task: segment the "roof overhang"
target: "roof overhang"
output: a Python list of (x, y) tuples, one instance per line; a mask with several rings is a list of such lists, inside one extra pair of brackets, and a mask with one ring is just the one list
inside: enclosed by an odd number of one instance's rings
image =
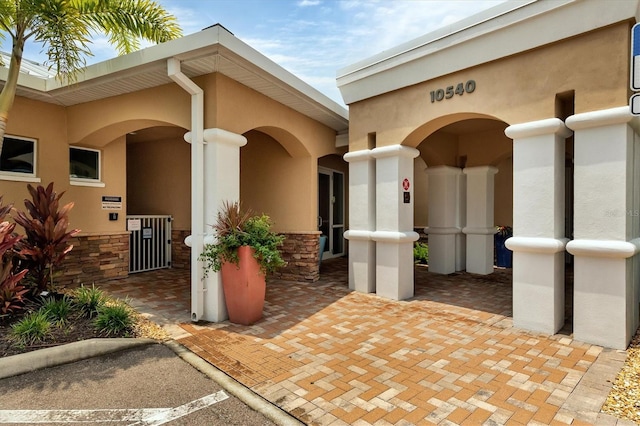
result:
[[(173, 83), (167, 74), (167, 59), (174, 57), (180, 60), (182, 72), (190, 78), (218, 72), (337, 131), (343, 131), (348, 128), (348, 111), (343, 107), (281, 67), (240, 40), (220, 25), (215, 25), (200, 32), (89, 66), (79, 74), (74, 84), (67, 84), (53, 77), (45, 78), (22, 73), (19, 78), (17, 95), (63, 106), (75, 105)], [(6, 81), (8, 69), (0, 67), (0, 81)]]
[(339, 70), (337, 74), (337, 82), (345, 103), (349, 104), (436, 78), (445, 75), (532, 49), (626, 20), (638, 19), (639, 0), (608, 2), (597, 0), (540, 0), (536, 1), (510, 0), (485, 11)]

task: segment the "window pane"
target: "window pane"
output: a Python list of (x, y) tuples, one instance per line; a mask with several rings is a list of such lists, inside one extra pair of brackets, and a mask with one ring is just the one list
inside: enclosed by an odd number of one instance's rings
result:
[(5, 137), (0, 158), (0, 171), (30, 174), (34, 174), (34, 141), (25, 140), (8, 137)]
[(77, 178), (99, 180), (99, 152), (97, 151), (74, 148), (70, 148), (70, 178)]

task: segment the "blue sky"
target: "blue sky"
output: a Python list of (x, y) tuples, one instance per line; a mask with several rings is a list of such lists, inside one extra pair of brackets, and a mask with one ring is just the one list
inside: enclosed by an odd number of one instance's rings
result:
[[(465, 0), (461, 1), (411, 0), (156, 0), (172, 14), (176, 16), (186, 36), (216, 23), (220, 23), (238, 38), (337, 102), (343, 104), (335, 79), (337, 70), (396, 45), (452, 23), (503, 2), (499, 0)], [(94, 57), (88, 59), (89, 64), (112, 58), (117, 55), (103, 38), (97, 38), (92, 49)], [(39, 48), (31, 48), (25, 52), (28, 59), (43, 62), (44, 58), (39, 55)]]

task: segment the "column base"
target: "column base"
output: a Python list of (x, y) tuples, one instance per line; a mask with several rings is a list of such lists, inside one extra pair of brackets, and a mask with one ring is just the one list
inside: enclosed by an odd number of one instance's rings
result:
[(372, 240), (376, 242), (376, 294), (380, 296), (395, 300), (403, 300), (413, 297), (414, 293), (414, 270), (413, 243), (419, 239), (419, 235), (415, 232), (376, 231), (372, 233)]
[(404, 300), (414, 296), (414, 275), (413, 246), (412, 242), (397, 243), (381, 242), (377, 242), (376, 247), (376, 295), (395, 300)]
[(513, 321), (514, 327), (553, 335), (564, 326), (565, 301), (564, 260), (564, 251), (550, 254), (544, 253), (514, 252), (513, 257)]
[(488, 235), (487, 233), (479, 234), (467, 233), (466, 238), (466, 272), (471, 273), (485, 275), (493, 273), (494, 269), (494, 240), (493, 233)]
[(435, 233), (433, 228), (428, 228), (424, 230), (429, 234), (429, 239), (428, 243), (429, 247), (429, 272), (440, 274), (451, 274), (456, 272), (456, 236), (461, 234), (453, 233)]
[(635, 330), (631, 330), (631, 319), (629, 315), (630, 308), (627, 294), (626, 271), (627, 259), (584, 258), (576, 257), (574, 261), (574, 309), (573, 332), (576, 340), (621, 350), (626, 348)]
[(513, 321), (515, 327), (548, 334), (554, 334), (564, 326), (565, 293), (564, 268), (565, 264), (564, 249), (567, 243), (567, 239), (520, 237), (513, 237), (506, 240), (506, 247), (513, 251)]
[(371, 293), (376, 291), (376, 269), (374, 260), (376, 259), (376, 245), (375, 241), (349, 239), (348, 277), (349, 279), (349, 289), (352, 290), (365, 293)]
[(567, 250), (574, 255), (574, 338), (581, 341), (621, 350), (626, 349), (638, 326), (638, 295), (634, 285), (638, 281), (637, 270), (634, 264), (637, 260), (638, 242), (590, 240), (574, 240), (567, 245)]

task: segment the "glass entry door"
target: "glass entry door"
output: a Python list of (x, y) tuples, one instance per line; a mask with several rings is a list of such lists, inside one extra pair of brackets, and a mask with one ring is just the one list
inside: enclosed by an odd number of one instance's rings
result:
[(324, 168), (319, 168), (318, 183), (318, 226), (323, 235), (329, 238), (323, 252), (323, 259), (327, 259), (344, 255), (345, 208), (344, 191), (344, 174), (341, 172)]

